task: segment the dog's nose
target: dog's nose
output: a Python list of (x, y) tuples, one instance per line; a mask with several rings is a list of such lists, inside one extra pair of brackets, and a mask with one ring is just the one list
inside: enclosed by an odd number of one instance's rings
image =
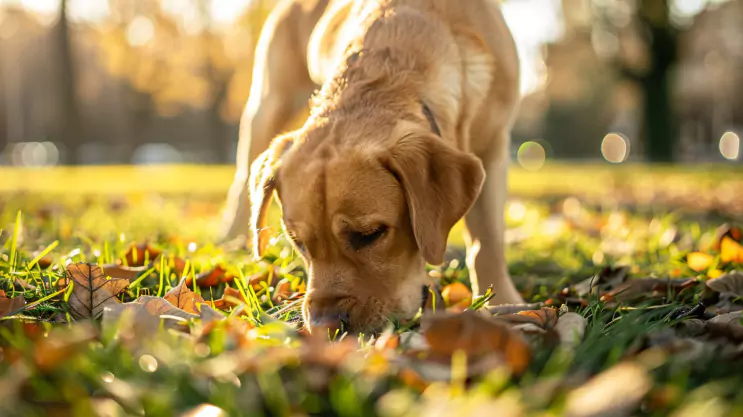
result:
[(348, 330), (348, 314), (345, 312), (314, 312), (310, 311), (310, 326), (312, 332), (327, 332), (332, 337), (343, 334), (344, 332)]

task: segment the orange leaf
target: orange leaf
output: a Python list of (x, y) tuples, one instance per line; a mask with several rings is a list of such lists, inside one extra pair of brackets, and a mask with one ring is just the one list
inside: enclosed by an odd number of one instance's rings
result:
[(214, 306), (219, 309), (223, 310), (232, 307), (240, 304), (235, 300), (239, 300), (247, 304), (247, 300), (243, 297), (241, 292), (236, 289), (230, 287), (226, 287), (224, 291), (222, 298), (214, 301)]
[(276, 268), (270, 267), (267, 271), (252, 276), (248, 279), (249, 283), (253, 288), (253, 290), (257, 292), (264, 288), (264, 283), (269, 287), (275, 287), (278, 283), (279, 279), (275, 269)]
[(21, 295), (17, 296), (13, 298), (7, 298), (5, 292), (2, 290), (0, 290), (0, 318), (7, 316), (7, 315), (20, 309), (26, 304), (25, 298)]
[(708, 254), (700, 252), (692, 252), (687, 255), (687, 263), (690, 268), (695, 271), (698, 272), (704, 271), (706, 269), (713, 263), (714, 257)]
[(278, 282), (275, 288), (272, 298), (275, 301), (281, 301), (288, 298), (291, 293), (291, 282), (285, 278)]
[(197, 304), (201, 303), (205, 303), (205, 301), (201, 296), (194, 292), (187, 286), (185, 284), (185, 280), (183, 280), (176, 286), (171, 289), (165, 294), (164, 298), (176, 307), (193, 314), (199, 314), (199, 310), (197, 308)]
[(443, 298), (447, 306), (457, 306), (466, 307), (470, 305), (472, 300), (472, 292), (462, 283), (457, 281), (444, 287), (441, 292)]
[(77, 318), (96, 318), (101, 315), (105, 306), (112, 303), (117, 303), (118, 301), (115, 297), (129, 285), (129, 280), (116, 278), (108, 279), (107, 280), (100, 266), (81, 262), (79, 263), (70, 263), (66, 269), (67, 274), (74, 283), (74, 287), (68, 303), (73, 315)]
[(131, 245), (123, 257), (127, 266), (136, 267), (147, 265), (156, 259), (161, 253), (161, 251), (152, 247), (147, 243), (136, 245)]
[(720, 253), (721, 261), (724, 263), (734, 262), (735, 263), (743, 263), (743, 245), (742, 245), (731, 238), (726, 236), (722, 240), (720, 246)]
[[(234, 275), (228, 272), (221, 266), (217, 266), (213, 270), (196, 275), (196, 284), (201, 287), (209, 287), (216, 286), (224, 282), (230, 282), (234, 280)], [(192, 281), (190, 276), (186, 278), (186, 285), (191, 286)]]

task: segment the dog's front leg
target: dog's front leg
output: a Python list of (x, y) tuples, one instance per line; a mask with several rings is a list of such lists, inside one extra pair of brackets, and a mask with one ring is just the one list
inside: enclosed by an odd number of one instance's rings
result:
[[(504, 151), (483, 160), (486, 172), (486, 177), (481, 193), (465, 218), (466, 227), (465, 238), (467, 245), (467, 263), (475, 296), (483, 295), (491, 284), (495, 295), (491, 302), (495, 304), (511, 304), (524, 303), (523, 299), (516, 289), (509, 275), (505, 254), (505, 222), (504, 213), (507, 196), (508, 153)], [(509, 137), (506, 133), (496, 141), (496, 146), (508, 147)]]
[(264, 151), (269, 147), (271, 140), (285, 128), (301, 106), (305, 105), (315, 87), (309, 77), (303, 45), (297, 45), (296, 40), (301, 37), (296, 33), (302, 21), (308, 19), (299, 3), (285, 1), (268, 19), (261, 34), (256, 51), (250, 96), (241, 120), (236, 160), (236, 169), (232, 185), (229, 190), (223, 218), (221, 239), (229, 239), (242, 235), (247, 237), (249, 233), (248, 223), (250, 216), (250, 205), (247, 185), (249, 177), (250, 164)]

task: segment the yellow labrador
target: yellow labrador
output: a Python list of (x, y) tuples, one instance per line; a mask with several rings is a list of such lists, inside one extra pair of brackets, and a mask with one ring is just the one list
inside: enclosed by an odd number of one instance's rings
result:
[[(282, 2), (267, 20), (258, 45), (251, 92), (240, 128), (236, 175), (228, 197), (225, 236), (252, 235), (255, 254), (260, 256), (266, 243), (265, 213), (274, 194), (282, 208), (283, 226), (306, 263), (309, 279), (303, 313), (310, 330), (344, 321), (351, 331), (375, 331), (390, 317), (411, 316), (420, 306), (421, 288), (427, 281), (425, 263), (442, 264), (450, 228), (464, 216), (466, 227), (467, 261), (476, 295), (493, 285), (495, 303), (523, 302), (508, 276), (504, 244), (504, 206), (506, 199), (510, 133), (519, 102), (519, 65), (514, 42), (495, 0), (295, 0)], [(322, 87), (311, 99), (309, 119), (299, 130), (281, 133), (287, 123), (318, 85)]]

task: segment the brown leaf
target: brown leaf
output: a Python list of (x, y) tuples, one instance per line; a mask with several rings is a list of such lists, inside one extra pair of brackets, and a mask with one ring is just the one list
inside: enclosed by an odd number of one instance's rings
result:
[(199, 295), (191, 290), (185, 283), (185, 278), (177, 286), (172, 288), (165, 294), (164, 298), (174, 306), (192, 314), (200, 314), (196, 304), (205, 303), (205, 300)]
[(623, 362), (598, 375), (582, 386), (569, 393), (566, 400), (565, 416), (572, 417), (629, 416), (638, 406), (640, 402), (652, 387), (652, 380), (643, 366), (633, 362)]
[(707, 287), (717, 292), (724, 293), (730, 293), (739, 296), (743, 296), (743, 273), (736, 271), (732, 271), (717, 278), (709, 280), (706, 283)]
[(199, 315), (201, 319), (202, 323), (206, 324), (210, 323), (214, 321), (223, 320), (225, 319), (225, 315), (219, 312), (213, 308), (207, 303), (199, 304), (196, 306), (199, 310)]
[(21, 295), (17, 296), (13, 298), (8, 298), (3, 290), (0, 290), (0, 318), (4, 317), (22, 308), (26, 303), (25, 298)]
[[(186, 321), (200, 316), (188, 313), (176, 307), (163, 298), (151, 296), (140, 296), (137, 300), (127, 303), (118, 303), (107, 305), (103, 313), (103, 328), (111, 326), (118, 329), (121, 336), (126, 340), (135, 342), (155, 334), (160, 330), (162, 320), (163, 328), (187, 331)], [(123, 317), (129, 319), (122, 322)]]
[(140, 267), (129, 267), (121, 265), (115, 264), (106, 264), (101, 266), (106, 276), (114, 278), (127, 279), (125, 280), (133, 281), (135, 280), (148, 269), (144, 266)]
[(422, 316), (421, 330), (427, 341), (433, 354), (449, 357), (459, 350), (463, 350), (469, 356), (475, 359), (493, 354), (500, 356), (504, 361), (517, 374), (525, 370), (530, 360), (530, 348), (520, 335), (502, 323), (495, 320), (485, 318), (480, 314), (469, 311), (459, 314), (437, 313)]
[(98, 318), (102, 314), (103, 310), (106, 305), (118, 303), (118, 301), (115, 297), (121, 292), (126, 289), (130, 282), (125, 279), (106, 279), (102, 269), (97, 265), (80, 262), (81, 263), (70, 263), (66, 269), (67, 274), (74, 283), (73, 290), (68, 303), (73, 316), (77, 318)]
[(494, 316), (495, 321), (500, 321), (511, 326), (514, 326), (528, 323), (536, 326), (544, 330), (548, 330), (554, 328), (558, 321), (557, 309), (550, 307), (544, 307), (538, 310), (527, 310), (512, 314)]
[(154, 261), (161, 253), (161, 251), (152, 247), (147, 243), (144, 243), (136, 245), (131, 245), (123, 257), (123, 260), (127, 266), (136, 267), (147, 265)]

